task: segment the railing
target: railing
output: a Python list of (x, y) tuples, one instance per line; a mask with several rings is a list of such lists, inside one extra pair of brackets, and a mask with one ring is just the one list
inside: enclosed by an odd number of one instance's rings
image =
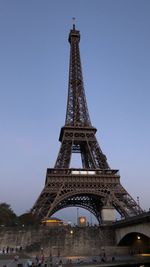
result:
[(134, 222), (135, 221), (144, 222), (148, 221), (146, 222), (150, 222), (150, 211), (145, 211), (141, 213), (140, 213), (137, 215), (136, 215), (129, 217), (121, 219), (113, 223), (114, 227), (115, 226), (121, 225), (120, 226), (123, 224), (129, 224)]

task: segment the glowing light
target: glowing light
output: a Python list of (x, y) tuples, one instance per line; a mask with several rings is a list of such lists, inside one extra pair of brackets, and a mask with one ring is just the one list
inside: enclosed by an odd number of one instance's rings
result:
[(60, 221), (53, 219), (55, 220), (51, 219), (46, 219), (48, 220), (43, 220), (42, 222), (54, 223), (58, 223)]
[(80, 223), (83, 224), (81, 223), (85, 223), (85, 218), (83, 217), (80, 218)]
[(140, 240), (142, 238), (139, 236), (137, 236), (137, 239)]

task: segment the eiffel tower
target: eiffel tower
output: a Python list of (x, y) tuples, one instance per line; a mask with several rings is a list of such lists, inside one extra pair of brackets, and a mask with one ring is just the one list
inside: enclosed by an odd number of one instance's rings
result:
[[(80, 56), (79, 44), (80, 40), (80, 32), (75, 27), (73, 23), (73, 27), (70, 31), (68, 40), (70, 44), (70, 59), (69, 72), (68, 95), (66, 117), (64, 127), (61, 128), (59, 140), (61, 144), (54, 168), (48, 168), (47, 171), (45, 185), (41, 193), (32, 209), (32, 213), (41, 219), (48, 218), (61, 209), (68, 207), (81, 207), (93, 213), (97, 219), (99, 223), (114, 221), (115, 220), (114, 213), (115, 210), (124, 218), (136, 215), (142, 212), (142, 209), (123, 187), (120, 182), (119, 170), (111, 169), (107, 161), (106, 157), (103, 153), (96, 138), (96, 133), (97, 129), (92, 126), (88, 110), (84, 88)], [(71, 159), (72, 153), (80, 153), (81, 157), (82, 168), (70, 168)]]

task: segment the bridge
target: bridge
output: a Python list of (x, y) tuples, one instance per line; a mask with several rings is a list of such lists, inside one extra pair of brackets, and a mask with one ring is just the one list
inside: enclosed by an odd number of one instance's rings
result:
[(115, 241), (117, 246), (133, 246), (139, 248), (145, 247), (150, 248), (150, 210), (149, 212), (145, 212), (139, 215), (123, 220), (119, 221), (114, 223), (111, 227), (115, 232)]

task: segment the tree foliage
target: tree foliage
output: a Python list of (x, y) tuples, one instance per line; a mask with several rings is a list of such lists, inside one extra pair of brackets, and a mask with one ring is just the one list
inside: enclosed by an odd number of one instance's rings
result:
[(9, 204), (5, 203), (0, 203), (0, 225), (8, 226), (12, 226), (16, 224), (17, 218), (16, 214), (15, 214), (11, 208), (11, 206)]
[(32, 213), (28, 212), (29, 213), (25, 213), (19, 216), (18, 219), (20, 225), (28, 226), (31, 225), (38, 225), (40, 223)]
[(40, 223), (40, 221), (30, 212), (25, 213), (19, 216), (16, 215), (9, 204), (5, 203), (0, 203), (0, 226), (32, 226), (39, 225)]

